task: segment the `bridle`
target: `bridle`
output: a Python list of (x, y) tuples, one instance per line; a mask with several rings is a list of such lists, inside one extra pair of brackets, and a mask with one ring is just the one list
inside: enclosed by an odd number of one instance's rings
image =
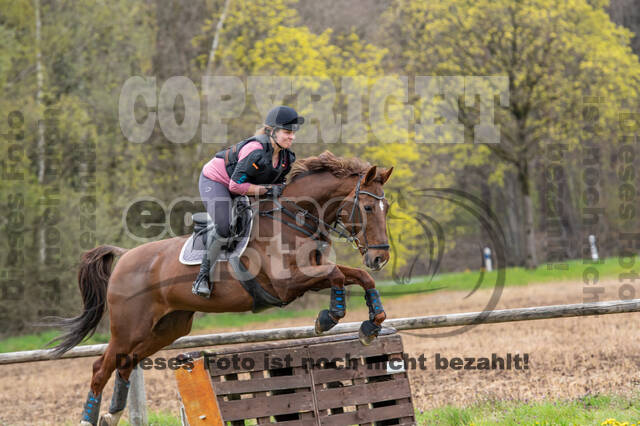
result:
[[(350, 233), (350, 240), (354, 245), (354, 247), (360, 250), (363, 255), (367, 253), (371, 249), (376, 249), (389, 250), (389, 244), (385, 244), (369, 245), (366, 233), (366, 226), (364, 225), (364, 221), (361, 221), (362, 231), (364, 241), (363, 245), (356, 235), (355, 226), (352, 226)], [(363, 175), (361, 174), (356, 185), (352, 209), (348, 219), (348, 221), (352, 224), (359, 201), (360, 195), (367, 195), (372, 197), (377, 200), (381, 201), (385, 200), (384, 190), (381, 196), (360, 189), (362, 181)], [(345, 231), (347, 228), (342, 221), (341, 216), (342, 209), (344, 208), (344, 203), (338, 207), (336, 215), (336, 224), (339, 224)]]
[[(277, 206), (273, 209), (262, 211), (258, 211), (260, 215), (279, 221), (313, 239), (321, 245), (325, 245), (329, 238), (328, 232), (324, 232), (320, 228), (321, 225), (330, 232), (335, 233), (339, 238), (343, 238), (350, 243), (364, 255), (371, 249), (376, 249), (389, 250), (389, 244), (383, 244), (369, 245), (366, 233), (366, 226), (361, 222), (364, 245), (357, 236), (356, 227), (354, 224), (350, 229), (342, 222), (341, 213), (347, 201), (345, 199), (339, 206), (336, 213), (336, 219), (333, 224), (329, 224), (318, 218), (299, 206), (295, 202), (284, 198), (280, 198), (288, 203), (292, 204), (296, 212), (290, 210), (282, 205), (278, 199), (263, 199), (259, 201), (271, 201)], [(364, 175), (360, 174), (354, 191), (353, 206), (348, 221), (352, 222), (355, 216), (356, 209), (361, 195), (365, 195), (370, 196), (377, 200), (381, 201), (385, 200), (384, 190), (382, 195), (377, 195), (370, 192), (361, 190), (361, 185)], [(295, 224), (285, 220), (281, 217), (273, 214), (280, 212), (297, 222)], [(306, 219), (309, 219), (315, 223), (315, 227), (309, 224)]]

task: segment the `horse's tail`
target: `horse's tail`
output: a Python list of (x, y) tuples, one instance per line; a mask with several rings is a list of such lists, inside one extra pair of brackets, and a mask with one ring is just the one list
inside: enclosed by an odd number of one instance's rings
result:
[(93, 335), (105, 311), (107, 288), (114, 258), (123, 254), (128, 250), (121, 248), (107, 245), (103, 245), (83, 253), (78, 274), (78, 283), (82, 296), (84, 307), (83, 311), (79, 316), (72, 318), (49, 317), (46, 325), (61, 327), (67, 330), (66, 333), (52, 340), (47, 344), (58, 343), (53, 349), (53, 356), (57, 358), (81, 342), (85, 337)]

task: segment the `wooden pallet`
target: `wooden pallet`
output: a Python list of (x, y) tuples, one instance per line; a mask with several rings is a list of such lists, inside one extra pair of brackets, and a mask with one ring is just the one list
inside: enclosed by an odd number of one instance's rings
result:
[(388, 370), (388, 360), (403, 357), (403, 348), (400, 336), (391, 332), (382, 335), (369, 346), (363, 346), (355, 335), (341, 335), (245, 346), (208, 352), (186, 353), (186, 357), (196, 358), (191, 371), (180, 369), (176, 371), (178, 386), (189, 425), (244, 425), (246, 420), (264, 424), (301, 425), (402, 425), (415, 424), (414, 412), (407, 372)]

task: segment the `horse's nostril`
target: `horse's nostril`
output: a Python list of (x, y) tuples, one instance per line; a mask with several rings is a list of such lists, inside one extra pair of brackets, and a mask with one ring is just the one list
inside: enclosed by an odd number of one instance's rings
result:
[(379, 256), (377, 256), (374, 260), (374, 264), (377, 266), (381, 264), (382, 260), (383, 259)]

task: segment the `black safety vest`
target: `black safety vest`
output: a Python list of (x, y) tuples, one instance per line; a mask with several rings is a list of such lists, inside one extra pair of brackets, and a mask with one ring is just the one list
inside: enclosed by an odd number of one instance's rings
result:
[[(258, 135), (246, 139), (236, 144), (217, 153), (215, 157), (225, 159), (225, 166), (228, 176), (232, 177), (235, 173), (237, 177), (240, 172), (243, 177), (237, 182), (240, 183), (248, 182), (254, 184), (271, 184), (284, 182), (285, 177), (290, 171), (292, 164), (295, 160), (295, 155), (292, 151), (285, 149), (280, 151), (277, 165), (274, 167), (272, 161), (273, 149), (271, 143), (266, 135)], [(262, 149), (253, 151), (250, 155), (253, 161), (249, 162), (245, 162), (239, 166), (239, 162), (238, 158), (240, 150), (248, 143), (257, 141), (262, 145)], [(242, 167), (242, 170), (236, 170), (237, 167)]]

